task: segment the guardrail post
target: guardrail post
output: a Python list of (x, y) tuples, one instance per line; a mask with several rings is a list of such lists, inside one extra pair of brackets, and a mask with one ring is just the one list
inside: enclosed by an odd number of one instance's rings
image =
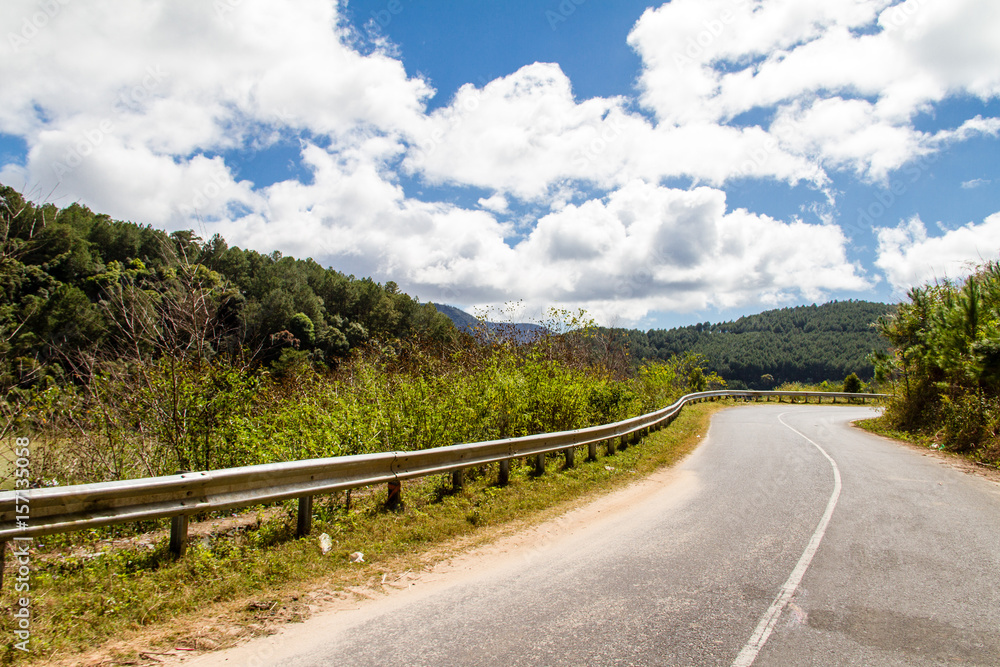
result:
[(298, 508), (297, 519), (296, 536), (300, 538), (307, 536), (311, 530), (311, 525), (313, 502), (313, 495), (300, 497), (298, 500)]
[(0, 541), (0, 590), (2, 590), (3, 582), (3, 577), (5, 565), (6, 548), (7, 544), (6, 541)]
[(545, 471), (545, 453), (540, 453), (535, 456), (534, 466), (536, 475), (542, 475)]
[(177, 558), (183, 556), (186, 551), (188, 524), (188, 517), (185, 513), (171, 518), (171, 525), (169, 547), (170, 553)]
[(457, 469), (452, 472), (452, 482), (453, 492), (458, 492), (462, 490), (464, 486), (464, 469)]
[[(189, 518), (186, 514), (181, 514), (171, 518), (171, 524), (169, 544), (169, 551), (174, 557), (178, 558), (184, 555), (186, 551), (188, 526)], [(182, 475), (191, 471), (184, 469), (178, 469), (175, 474)]]
[(504, 459), (499, 462), (498, 482), (498, 486), (507, 486), (509, 483), (510, 461), (509, 459)]
[(597, 447), (598, 443), (595, 441), (588, 444), (588, 452), (587, 461), (593, 461), (597, 459)]
[(569, 469), (575, 467), (575, 447), (570, 447), (564, 450), (565, 462), (565, 468)]
[(613, 437), (606, 441), (607, 449), (607, 456), (611, 456), (615, 454), (616, 450), (615, 438)]
[(402, 508), (401, 489), (401, 482), (398, 480), (388, 481), (387, 485), (388, 489), (387, 498), (384, 506), (386, 510), (396, 511)]

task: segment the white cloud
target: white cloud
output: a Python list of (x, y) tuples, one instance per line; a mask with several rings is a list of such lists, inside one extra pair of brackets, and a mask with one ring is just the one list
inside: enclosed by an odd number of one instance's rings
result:
[(948, 133), (936, 136), (914, 130), (914, 117), (950, 95), (974, 95), (986, 100), (1000, 94), (1000, 43), (994, 38), (1000, 26), (1000, 5), (990, 0), (909, 0), (895, 5), (888, 0), (841, 0), (807, 3), (779, 0), (752, 3), (741, 0), (675, 0), (643, 15), (628, 38), (643, 60), (640, 99), (663, 124), (686, 125), (708, 119), (724, 126), (744, 112), (767, 112), (773, 120), (769, 128), (781, 149), (828, 169), (847, 169), (880, 181), (890, 171), (953, 140), (967, 139), (970, 134)]
[(387, 180), (380, 156), (385, 151), (367, 145), (382, 140), (376, 137), (356, 148), (331, 151), (315, 145), (307, 145), (303, 157), (314, 175), (310, 184), (287, 180), (260, 190), (259, 207), (247, 215), (206, 224), (206, 234), (222, 233), (225, 238), (262, 251), (278, 250), (301, 258), (310, 257), (347, 273), (397, 281), (404, 289), (425, 300), (452, 300), (461, 291), (467, 298), (503, 301), (511, 297), (505, 277), (515, 274), (514, 251), (503, 240), (512, 230), (487, 212), (466, 210), (450, 204), (423, 202), (407, 197), (400, 186)]
[(506, 198), (501, 194), (497, 193), (487, 198), (481, 198), (478, 200), (478, 204), (485, 209), (498, 213), (506, 213), (509, 208), (509, 203)]
[(782, 303), (793, 299), (820, 300), (831, 290), (863, 290), (871, 285), (846, 258), (846, 240), (838, 226), (779, 221), (742, 210), (726, 211), (725, 193), (705, 186), (686, 191), (634, 181), (610, 194), (606, 200), (592, 200), (543, 217), (528, 238), (514, 249), (522, 270), (520, 291), (535, 301), (553, 300), (572, 306), (585, 306), (606, 321), (619, 317), (634, 320), (653, 310), (680, 310)]
[(964, 189), (974, 189), (986, 185), (990, 184), (992, 181), (988, 179), (977, 178), (962, 182), (960, 186)]
[(979, 224), (971, 223), (949, 231), (938, 237), (929, 237), (924, 223), (916, 216), (894, 228), (881, 228), (877, 229), (878, 245), (878, 257), (875, 264), (884, 271), (887, 278), (897, 291), (904, 292), (912, 286), (918, 286), (937, 279), (957, 279), (969, 274), (974, 266), (990, 260), (995, 260), (1000, 249), (1000, 213), (995, 213)]
[(793, 183), (803, 180), (818, 184), (826, 180), (820, 167), (784, 149), (761, 128), (738, 128), (696, 121), (679, 127), (664, 125), (655, 127), (641, 116), (625, 111), (625, 100), (596, 98), (578, 102), (574, 99), (570, 81), (556, 64), (535, 63), (477, 89), (472, 83), (462, 87), (448, 106), (435, 111), (414, 139), (415, 147), (402, 165), (411, 173), (418, 174), (433, 183), (467, 184), (507, 193), (524, 200), (558, 199), (568, 183), (579, 182), (610, 190), (638, 177), (655, 183), (667, 178), (686, 177), (716, 185), (739, 176), (770, 177)]
[(602, 152), (628, 130), (642, 132), (643, 120), (623, 113), (621, 100), (595, 98), (578, 103), (574, 100), (570, 82), (557, 64), (533, 63), (508, 76), (490, 82), (480, 89), (469, 83), (462, 87), (448, 106), (437, 110), (430, 115), (424, 128), (414, 137), (415, 147), (403, 166), (433, 183), (459, 183), (506, 191), (524, 199), (538, 199), (550, 194), (550, 188), (567, 179), (581, 179), (604, 183), (613, 178), (612, 167), (604, 168), (587, 160), (588, 150)]
[[(401, 62), (378, 52), (365, 56), (353, 49), (335, 3), (322, 0), (300, 0), (279, 6), (262, 0), (211, 3), (194, 0), (51, 2), (59, 10), (27, 39), (19, 36), (23, 18), (37, 15), (40, 5), (30, 0), (9, 0), (0, 7), (0, 27), (12, 26), (19, 40), (8, 40), (0, 66), (0, 80), (4, 81), (4, 104), (0, 106), (0, 132), (23, 136), (30, 148), (26, 166), (4, 172), (46, 192), (86, 194), (80, 199), (104, 212), (171, 227), (185, 226), (194, 217), (223, 215), (229, 205), (259, 206), (250, 183), (235, 184), (229, 165), (200, 155), (267, 141), (282, 133), (308, 131), (348, 145), (374, 132), (391, 135), (413, 132), (423, 118), (424, 100), (433, 92), (423, 80), (407, 77)], [(184, 214), (202, 193), (221, 190), (198, 216)]]
[(605, 198), (569, 205), (542, 218), (523, 240), (513, 246), (505, 242), (513, 229), (486, 212), (413, 200), (379, 174), (378, 164), (357, 151), (348, 159), (314, 146), (307, 150), (315, 176), (311, 185), (288, 182), (266, 188), (264, 213), (210, 226), (206, 233), (222, 232), (226, 237), (244, 238), (249, 246), (308, 256), (355, 274), (393, 280), (423, 299), (485, 307), (501, 307), (506, 301), (521, 300), (530, 311), (539, 312), (551, 304), (584, 308), (606, 323), (620, 317), (632, 321), (654, 310), (688, 311), (712, 306), (727, 307), (782, 304), (798, 299), (823, 300), (831, 291), (864, 290), (872, 285), (846, 257), (846, 239), (837, 226), (780, 221), (741, 210), (727, 211), (724, 192), (705, 187), (687, 191), (632, 181)]
[[(997, 132), (998, 119), (965, 119), (961, 126), (933, 133), (916, 130), (913, 119), (949, 95), (993, 96), (1000, 85), (1000, 47), (990, 36), (1000, 29), (1000, 15), (981, 0), (914, 0), (894, 6), (890, 0), (837, 0), (821, 3), (768, 0), (757, 4), (739, 0), (677, 0), (644, 13), (628, 38), (643, 60), (640, 101), (656, 115), (656, 123), (629, 111), (622, 98), (574, 99), (571, 83), (557, 64), (535, 63), (480, 87), (466, 85), (413, 136), (414, 147), (403, 166), (433, 183), (474, 185), (528, 200), (551, 199), (569, 183), (611, 190), (639, 177), (652, 182), (681, 177), (717, 186), (740, 176), (826, 186), (829, 171), (849, 171), (869, 181), (884, 182), (891, 172), (957, 141)], [(959, 30), (969, 32), (971, 47), (943, 39)], [(739, 119), (746, 111), (760, 114), (754, 125)], [(940, 66), (941, 61), (954, 63), (961, 72)]]

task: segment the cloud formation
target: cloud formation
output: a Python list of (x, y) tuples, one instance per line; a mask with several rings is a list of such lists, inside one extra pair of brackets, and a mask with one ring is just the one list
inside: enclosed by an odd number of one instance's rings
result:
[[(840, 227), (728, 208), (725, 187), (748, 182), (812, 188), (820, 200), (833, 200), (832, 173), (880, 183), (893, 171), (958, 142), (1000, 134), (1000, 119), (972, 116), (929, 132), (918, 124), (944, 100), (971, 96), (990, 101), (1000, 96), (1000, 6), (991, 0), (826, 0), (676, 0), (644, 12), (627, 39), (641, 59), (637, 97), (577, 99), (570, 79), (556, 63), (529, 63), (502, 78), (465, 84), (445, 105), (428, 113), (432, 83), (408, 73), (387, 44), (364, 44), (345, 21), (341, 4), (327, 0), (297, 0), (279, 5), (263, 0), (94, 0), (90, 2), (9, 0), (0, 5), (0, 79), (3, 83), (0, 132), (22, 138), (29, 148), (25, 162), (0, 165), (0, 182), (53, 194), (58, 205), (76, 200), (116, 217), (209, 235), (220, 232), (233, 244), (311, 257), (349, 272), (395, 281), (421, 298), (478, 306), (522, 298), (531, 305), (562, 304), (585, 307), (605, 317), (639, 318), (651, 311), (772, 305), (868, 289), (880, 279), (859, 266)], [(928, 273), (921, 263), (947, 256), (957, 262), (996, 247), (996, 217), (931, 240), (918, 219), (878, 232), (878, 269), (898, 288)], [(255, 184), (241, 175), (229, 152), (260, 150), (280, 142), (299, 142), (304, 179)], [(438, 185), (465, 189), (477, 205), (464, 206), (436, 193)], [(419, 199), (403, 183), (428, 186)]]
[(878, 254), (876, 265), (884, 271), (889, 281), (899, 293), (904, 293), (910, 287), (937, 280), (962, 278), (970, 273), (974, 265), (997, 260), (1000, 247), (1000, 212), (987, 217), (981, 224), (969, 223), (935, 237), (928, 236), (926, 227), (918, 216), (891, 228), (881, 228), (877, 230)]

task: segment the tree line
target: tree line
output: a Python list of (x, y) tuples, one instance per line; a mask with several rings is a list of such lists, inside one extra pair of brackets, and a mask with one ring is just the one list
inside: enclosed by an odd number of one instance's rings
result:
[(303, 260), (229, 246), (219, 234), (205, 241), (189, 230), (169, 234), (148, 226), (116, 220), (75, 203), (60, 210), (52, 204), (34, 205), (10, 187), (0, 185), (0, 390), (6, 393), (41, 384), (71, 380), (92, 372), (95, 358), (142, 358), (191, 353), (204, 360), (219, 354), (247, 354), (256, 364), (275, 364), (279, 369), (305, 363), (335, 366), (354, 348), (371, 339), (422, 337), (444, 342), (456, 334), (449, 321), (432, 307), (400, 292), (394, 282), (382, 284), (322, 267), (311, 259)]

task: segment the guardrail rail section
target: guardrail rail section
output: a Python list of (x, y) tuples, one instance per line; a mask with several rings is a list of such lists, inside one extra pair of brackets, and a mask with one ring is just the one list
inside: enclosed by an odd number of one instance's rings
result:
[[(461, 489), (465, 468), (499, 462), (499, 482), (506, 485), (511, 458), (535, 457), (536, 465), (544, 469), (545, 454), (564, 450), (568, 467), (573, 465), (574, 448), (587, 445), (589, 459), (597, 458), (598, 443), (608, 442), (608, 452), (613, 454), (615, 438), (623, 444), (670, 423), (686, 404), (725, 397), (756, 401), (782, 397), (864, 401), (887, 397), (883, 394), (819, 392), (721, 391), (691, 393), (656, 411), (617, 422), (575, 430), (412, 451), (401, 451), (285, 462), (109, 482), (0, 492), (0, 586), (7, 541), (151, 519), (171, 518), (170, 552), (180, 557), (185, 551), (188, 518), (192, 515), (298, 498), (297, 536), (306, 536), (310, 530), (313, 496), (383, 483), (390, 484), (389, 500), (398, 499), (401, 481), (434, 474), (451, 473), (454, 486)], [(25, 504), (30, 508), (30, 521), (22, 520)]]

